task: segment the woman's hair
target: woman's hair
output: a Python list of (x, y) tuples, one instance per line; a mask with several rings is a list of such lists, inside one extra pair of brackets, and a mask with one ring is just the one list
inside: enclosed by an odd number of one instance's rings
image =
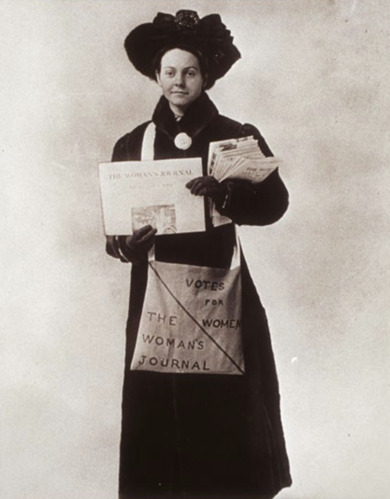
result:
[(198, 59), (200, 71), (204, 80), (205, 88), (206, 90), (211, 88), (215, 84), (215, 79), (210, 78), (209, 65), (207, 58), (197, 49), (189, 45), (183, 44), (178, 43), (171, 46), (166, 47), (157, 53), (153, 60), (154, 78), (156, 80), (155, 72), (160, 73), (161, 71), (161, 61), (164, 55), (169, 51), (174, 49), (178, 49), (186, 51), (191, 53)]

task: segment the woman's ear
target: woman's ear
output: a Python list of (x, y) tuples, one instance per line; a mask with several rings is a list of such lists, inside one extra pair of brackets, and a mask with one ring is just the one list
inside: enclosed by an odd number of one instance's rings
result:
[(206, 72), (203, 79), (202, 88), (204, 91), (207, 87), (208, 81), (208, 75)]
[(159, 71), (156, 70), (155, 73), (155, 77), (156, 81), (161, 88), (161, 85), (162, 87), (161, 82)]

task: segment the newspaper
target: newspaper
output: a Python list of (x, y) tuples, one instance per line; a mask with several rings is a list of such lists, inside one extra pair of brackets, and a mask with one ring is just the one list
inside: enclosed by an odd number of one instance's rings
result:
[(259, 148), (257, 141), (251, 136), (215, 142), (210, 143), (209, 150), (209, 156), (208, 173), (216, 178), (220, 182), (229, 178), (244, 179), (248, 180), (254, 183), (258, 183), (264, 180), (279, 166), (280, 162), (277, 158), (271, 157), (265, 157)]
[(157, 229), (157, 234), (172, 234), (184, 232), (205, 231), (205, 222), (204, 201), (203, 197), (193, 196), (185, 186), (191, 179), (202, 176), (202, 165), (201, 158), (183, 158), (168, 160), (112, 162), (99, 164), (99, 175), (104, 228), (106, 235), (127, 235), (148, 224)]
[[(213, 176), (220, 182), (230, 178), (247, 180), (253, 183), (259, 183), (266, 179), (280, 164), (280, 160), (273, 157), (265, 157), (259, 148), (258, 143), (253, 136), (244, 137), (209, 143), (209, 149), (208, 174)], [(213, 226), (217, 226), (232, 222), (229, 218), (221, 215), (216, 209), (214, 204), (210, 202), (210, 209)]]

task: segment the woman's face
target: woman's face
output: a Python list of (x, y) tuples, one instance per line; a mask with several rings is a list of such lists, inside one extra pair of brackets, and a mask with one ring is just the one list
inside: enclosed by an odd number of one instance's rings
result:
[(202, 92), (204, 85), (204, 79), (201, 73), (199, 62), (195, 55), (187, 51), (178, 48), (167, 51), (162, 57), (160, 67), (160, 72), (156, 72), (157, 81), (162, 89), (163, 94), (168, 101), (173, 113), (182, 115), (190, 104), (198, 98)]

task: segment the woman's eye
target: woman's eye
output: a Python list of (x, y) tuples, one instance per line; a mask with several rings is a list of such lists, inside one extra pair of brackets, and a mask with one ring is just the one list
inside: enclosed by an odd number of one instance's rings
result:
[(195, 71), (188, 71), (187, 74), (188, 76), (193, 77), (196, 75)]
[(165, 70), (165, 75), (169, 77), (173, 77), (174, 76), (174, 72), (170, 70), (166, 71)]

